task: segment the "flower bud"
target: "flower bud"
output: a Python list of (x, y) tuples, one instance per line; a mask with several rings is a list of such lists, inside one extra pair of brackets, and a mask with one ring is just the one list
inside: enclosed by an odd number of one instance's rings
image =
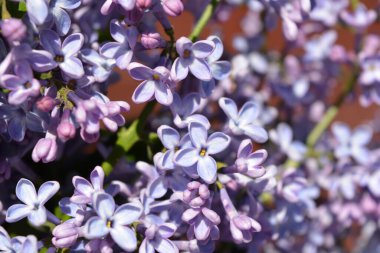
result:
[(32, 155), (32, 157), (33, 161), (38, 162), (42, 159), (42, 162), (47, 163), (52, 161), (55, 160), (55, 159), (57, 155), (57, 151), (58, 147), (57, 146), (56, 139), (51, 137), (46, 137), (48, 138), (41, 138), (37, 143), (33, 150)]
[(65, 110), (62, 116), (62, 117), (61, 121), (57, 128), (57, 135), (61, 141), (65, 142), (70, 139), (74, 138), (76, 131), (74, 124), (70, 121), (70, 112), (69, 110)]
[(58, 248), (68, 248), (75, 244), (79, 235), (79, 229), (72, 220), (69, 220), (55, 227), (52, 233), (54, 237), (52, 239), (52, 243)]
[(144, 47), (148, 49), (152, 49), (156, 48), (160, 45), (161, 41), (161, 37), (159, 33), (143, 33), (141, 38), (141, 42)]
[(183, 4), (181, 0), (163, 0), (162, 3), (163, 8), (166, 14), (172, 16), (178, 16), (183, 12), (184, 8)]
[(11, 18), (4, 20), (1, 24), (1, 32), (2, 34), (7, 40), (10, 44), (21, 41), (25, 36), (27, 31), (26, 27), (20, 19), (12, 18)]
[(137, 0), (136, 2), (136, 6), (141, 9), (146, 9), (150, 8), (152, 4), (152, 0)]
[(36, 107), (40, 110), (44, 112), (50, 112), (57, 103), (55, 99), (49, 96), (44, 96), (36, 102)]

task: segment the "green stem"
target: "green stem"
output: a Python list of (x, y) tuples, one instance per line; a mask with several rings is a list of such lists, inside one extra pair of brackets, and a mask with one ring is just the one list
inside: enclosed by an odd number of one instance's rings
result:
[(321, 120), (314, 128), (309, 134), (306, 142), (309, 149), (312, 149), (315, 145), (321, 136), (324, 132), (330, 125), (333, 121), (338, 113), (341, 106), (345, 100), (346, 97), (351, 93), (354, 88), (357, 81), (357, 74), (354, 74), (351, 79), (344, 88), (342, 92), (337, 99), (334, 104), (330, 106)]
[[(306, 141), (307, 146), (308, 150), (308, 154), (312, 154), (313, 149), (316, 144), (322, 135), (331, 124), (337, 115), (341, 106), (344, 102), (346, 98), (353, 90), (357, 82), (358, 72), (355, 68), (354, 73), (348, 83), (344, 87), (342, 92), (334, 103), (330, 106), (321, 120), (312, 130), (309, 134)], [(284, 168), (297, 168), (300, 164), (300, 162), (292, 160), (293, 159), (288, 159), (284, 164)]]
[(192, 32), (189, 36), (189, 39), (193, 41), (196, 41), (200, 35), (200, 34), (206, 25), (213, 15), (217, 7), (220, 2), (220, 0), (211, 0), (211, 1), (206, 7), (202, 15), (198, 21)]

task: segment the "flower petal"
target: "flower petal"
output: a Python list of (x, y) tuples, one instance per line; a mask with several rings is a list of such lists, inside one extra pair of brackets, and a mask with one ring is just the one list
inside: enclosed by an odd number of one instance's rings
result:
[(63, 41), (62, 46), (62, 50), (66, 57), (75, 55), (82, 47), (84, 42), (84, 37), (82, 34), (78, 33), (75, 33), (70, 35)]
[(221, 97), (218, 102), (220, 107), (221, 107), (224, 112), (229, 118), (233, 120), (237, 120), (238, 118), (238, 112), (237, 107), (235, 103), (232, 99), (224, 97)]
[(259, 143), (263, 143), (267, 141), (268, 139), (268, 134), (264, 128), (258, 126), (252, 125), (247, 125), (241, 128), (243, 130), (245, 135), (249, 136), (251, 138), (255, 141)]
[(149, 100), (153, 97), (155, 90), (155, 85), (154, 81), (144, 81), (137, 87), (133, 94), (132, 99), (135, 103), (143, 103)]
[(197, 149), (191, 148), (184, 148), (186, 149), (182, 149), (177, 152), (174, 158), (174, 162), (178, 165), (184, 167), (189, 167), (193, 165), (198, 161), (199, 157), (199, 153)]
[(127, 225), (131, 224), (139, 219), (142, 214), (143, 210), (143, 209), (142, 205), (138, 202), (132, 202), (134, 203), (130, 203), (124, 204), (117, 208), (113, 217), (114, 219), (115, 225)]
[(37, 197), (40, 204), (40, 205), (44, 205), (51, 197), (57, 193), (60, 187), (59, 183), (55, 181), (47, 181), (41, 185), (38, 191), (38, 197)]
[(61, 47), (61, 40), (56, 32), (52, 31), (54, 30), (45, 29), (40, 32), (40, 41), (44, 49), (48, 51), (54, 55), (60, 55), (62, 54)]
[(193, 145), (198, 148), (206, 148), (207, 139), (207, 135), (208, 135), (206, 127), (202, 124), (197, 122), (190, 122), (189, 125), (189, 134)]
[(155, 242), (155, 249), (160, 253), (178, 253), (179, 251), (176, 245), (171, 241), (167, 239), (161, 238), (161, 239)]
[(92, 171), (90, 175), (90, 179), (94, 189), (96, 190), (100, 190), (103, 189), (104, 176), (105, 176), (104, 172), (102, 167), (98, 166), (96, 166), (93, 171)]
[(212, 79), (211, 70), (208, 64), (205, 60), (194, 59), (189, 68), (192, 74), (197, 78), (204, 81), (208, 81)]
[(83, 228), (83, 232), (84, 236), (88, 239), (102, 238), (103, 237), (109, 233), (109, 229), (107, 228), (106, 223), (104, 220), (99, 217), (95, 217), (92, 217), (88, 220)]
[(158, 136), (165, 147), (166, 148), (170, 150), (172, 150), (176, 148), (179, 144), (180, 140), (180, 136), (178, 132), (173, 128), (169, 126), (165, 125), (161, 126), (157, 129)]
[(215, 182), (216, 181), (217, 171), (217, 165), (214, 159), (211, 157), (207, 155), (207, 156), (199, 158), (199, 160), (197, 166), (197, 171), (199, 175), (206, 183), (211, 184)]
[(206, 39), (209, 41), (212, 41), (215, 45), (215, 47), (211, 54), (207, 59), (210, 63), (218, 61), (221, 57), (223, 53), (224, 49), (223, 44), (221, 40), (218, 36), (210, 36)]
[(37, 196), (35, 188), (33, 184), (30, 180), (23, 178), (19, 180), (16, 186), (16, 195), (18, 198), (19, 199), (26, 204), (31, 205), (32, 205), (37, 202)]
[(40, 206), (37, 210), (33, 210), (29, 213), (28, 218), (29, 222), (33, 225), (38, 227), (39, 226), (43, 225), (46, 222), (47, 218), (46, 208), (44, 206)]
[(198, 58), (203, 59), (211, 55), (215, 47), (215, 43), (213, 41), (205, 40), (200, 40), (202, 41), (195, 42), (192, 47), (192, 51), (195, 57)]
[(229, 136), (221, 132), (216, 132), (212, 134), (211, 134), (208, 139), (207, 142), (207, 153), (212, 155), (215, 154), (216, 154), (224, 150), (229, 146), (231, 139)]
[(200, 241), (207, 239), (208, 235), (209, 236), (211, 228), (210, 227), (205, 220), (206, 219), (199, 219), (195, 224), (194, 228), (195, 236), (197, 240), (202, 240)]
[(246, 102), (240, 110), (239, 113), (239, 126), (240, 126), (252, 123), (258, 116), (259, 112), (259, 110), (256, 104), (252, 102)]
[(67, 75), (75, 79), (79, 79), (80, 78), (84, 75), (84, 71), (82, 63), (78, 58), (74, 57), (68, 57), (70, 58), (65, 58), (65, 61), (59, 65), (62, 71)]
[(163, 177), (159, 177), (153, 181), (149, 184), (148, 189), (149, 196), (155, 199), (163, 197), (166, 193), (168, 189), (165, 183), (165, 181)]
[(55, 7), (57, 8), (52, 8), (52, 12), (54, 20), (55, 26), (56, 24), (56, 29), (59, 35), (62, 36), (66, 35), (68, 32), (71, 26), (71, 20), (69, 14), (64, 10), (59, 7)]
[(32, 208), (26, 205), (22, 204), (17, 204), (10, 206), (7, 210), (6, 216), (6, 220), (9, 224), (10, 223), (16, 222), (28, 216), (32, 210)]
[(106, 193), (95, 193), (93, 197), (93, 202), (94, 208), (97, 213), (101, 218), (106, 219), (110, 218), (114, 214), (115, 206), (115, 202), (112, 196)]
[(44, 23), (48, 16), (48, 5), (45, 0), (27, 0), (26, 3), (26, 4), (28, 15), (32, 22), (38, 25), (40, 25)]
[(134, 232), (131, 228), (123, 226), (116, 226), (110, 230), (111, 236), (118, 246), (124, 250), (129, 252), (134, 251), (137, 247), (137, 241), (136, 236)]
[(189, 70), (188, 66), (183, 63), (180, 59), (181, 58), (177, 58), (174, 62), (171, 71), (172, 76), (178, 81), (185, 79), (188, 75)]
[(213, 77), (218, 80), (223, 80), (227, 78), (230, 74), (231, 70), (231, 66), (230, 62), (226, 61), (220, 61), (216, 62), (210, 66)]
[(134, 62), (129, 65), (128, 70), (131, 77), (136, 80), (149, 80), (151, 79), (153, 74), (153, 70), (150, 68), (142, 64), (135, 62)]

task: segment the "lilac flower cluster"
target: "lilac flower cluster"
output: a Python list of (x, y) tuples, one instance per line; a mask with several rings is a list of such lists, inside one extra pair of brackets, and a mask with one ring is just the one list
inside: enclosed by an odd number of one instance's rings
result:
[[(9, 1), (0, 1), (0, 183), (3, 190), (0, 194), (0, 251), (25, 253), (44, 252), (138, 252), (142, 253), (275, 252), (380, 252), (380, 155), (378, 135), (380, 130), (376, 116), (355, 128), (335, 118), (349, 98), (359, 108), (380, 105), (380, 37), (369, 32), (377, 21), (380, 3), (366, 6), (365, 2), (342, 0), (289, 0), (277, 1), (255, 0), (100, 0), (39, 0)], [(131, 105), (124, 101), (114, 101), (106, 95), (120, 73), (127, 74), (137, 85), (123, 84), (125, 89), (132, 89)], [(196, 22), (190, 36), (178, 36), (175, 26), (186, 9)], [(232, 36), (224, 30), (225, 22), (242, 9), (241, 32)], [(208, 21), (215, 23), (209, 28), (214, 35), (199, 39)], [(134, 104), (145, 104), (139, 117), (126, 113), (135, 110)], [(340, 36), (350, 33), (355, 39), (341, 43)], [(273, 34), (283, 37), (283, 43), (271, 43)], [(232, 44), (233, 50), (223, 46)]]

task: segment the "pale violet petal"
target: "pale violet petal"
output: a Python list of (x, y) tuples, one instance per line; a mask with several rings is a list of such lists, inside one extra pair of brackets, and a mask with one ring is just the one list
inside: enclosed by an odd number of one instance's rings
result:
[(207, 155), (198, 159), (197, 170), (198, 174), (206, 183), (211, 184), (215, 182), (216, 181), (217, 171), (217, 165), (214, 159), (211, 157)]

